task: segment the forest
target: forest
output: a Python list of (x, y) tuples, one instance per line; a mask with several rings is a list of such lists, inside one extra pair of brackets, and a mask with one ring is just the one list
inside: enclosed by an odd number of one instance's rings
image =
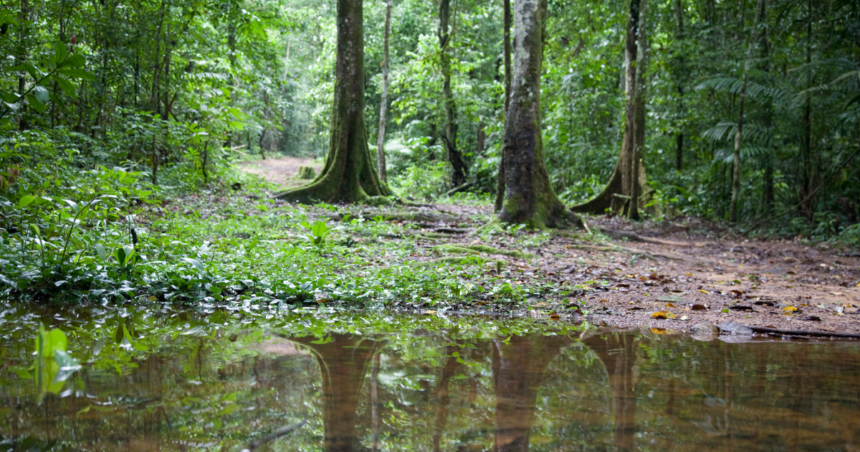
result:
[(853, 450), (860, 393), (860, 204), (860, 3), (848, 0), (312, 0), (3, 0), (0, 17), (0, 280), (0, 448), (11, 450), (496, 450)]

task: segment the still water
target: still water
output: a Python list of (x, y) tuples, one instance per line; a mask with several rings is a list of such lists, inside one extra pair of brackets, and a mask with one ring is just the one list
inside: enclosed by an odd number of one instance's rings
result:
[[(181, 311), (159, 306), (136, 311), (129, 308), (77, 308), (60, 311), (6, 306), (0, 310), (0, 450), (215, 451), (266, 450), (291, 451), (415, 450), (426, 451), (847, 451), (860, 450), (860, 344), (847, 342), (746, 342), (702, 341), (664, 331), (603, 330), (532, 321), (359, 314), (301, 313), (251, 305), (238, 310), (208, 309)], [(34, 362), (35, 336), (40, 324), (67, 332), (69, 353), (81, 365), (52, 389), (39, 389)], [(306, 422), (288, 434), (274, 438), (274, 432)]]

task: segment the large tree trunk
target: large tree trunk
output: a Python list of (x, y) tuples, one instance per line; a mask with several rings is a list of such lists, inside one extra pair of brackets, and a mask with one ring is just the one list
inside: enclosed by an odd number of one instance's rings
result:
[(364, 44), (362, 0), (337, 0), (337, 53), (333, 107), (332, 112), (330, 143), (325, 165), (319, 176), (309, 185), (275, 194), (277, 198), (296, 202), (311, 202), (318, 200), (329, 202), (360, 202), (375, 196), (387, 196), (391, 191), (380, 181), (372, 162), (368, 145), (364, 109)]
[(388, 85), (389, 65), (390, 67), (389, 56), (390, 20), (393, 0), (387, 0), (386, 5), (384, 37), (383, 77), (383, 81), (380, 108), (380, 118), (377, 142), (377, 160), (378, 174), (382, 182), (387, 182), (386, 167), (384, 147), (384, 141), (386, 125), (386, 118), (388, 91), (389, 87)]
[(645, 173), (639, 169), (638, 147), (643, 143), (637, 143), (636, 125), (638, 64), (638, 47), (644, 48), (644, 33), (640, 31), (640, 8), (645, 0), (630, 0), (625, 49), (625, 122), (620, 155), (616, 167), (607, 184), (599, 194), (587, 202), (571, 207), (571, 211), (601, 214), (610, 209), (623, 215), (627, 214), (634, 219), (638, 219), (638, 199), (634, 203), (632, 198), (641, 194), (644, 181), (639, 175)]
[[(510, 33), (512, 22), (512, 17), (510, 0), (504, 0), (503, 5), (504, 10), (503, 15), (504, 15), (503, 48), (505, 83), (505, 104), (504, 102), (505, 115), (507, 115), (510, 100), (512, 72), (511, 67), (511, 44)], [(495, 212), (501, 211), (504, 199), (505, 187), (504, 164), (504, 152), (500, 162), (497, 186), (497, 190), (495, 202)]]
[[(749, 68), (751, 61), (754, 44), (752, 38), (750, 38), (746, 60), (743, 72), (741, 88), (738, 103), (738, 124), (735, 138), (735, 142), (733, 155), (732, 178), (731, 186), (732, 192), (729, 213), (729, 221), (733, 223), (737, 221), (737, 206), (739, 198), (740, 183), (739, 183), (741, 159), (740, 154), (740, 150), (742, 142), (742, 134), (744, 122), (744, 110)], [(758, 8), (758, 13), (755, 20), (756, 28), (761, 18), (761, 14), (763, 10), (762, 4), (764, 0), (759, 0)]]
[(562, 226), (568, 223), (580, 223), (578, 218), (566, 209), (553, 191), (544, 160), (542, 145), (540, 110), (540, 87), (544, 38), (544, 23), (547, 12), (547, 0), (516, 0), (514, 6), (515, 35), (514, 40), (514, 61), (510, 103), (505, 122), (503, 157), (506, 191), (499, 219), (504, 223), (525, 224), (537, 228)]
[(439, 25), (437, 32), (440, 48), (440, 63), (443, 80), (443, 104), (445, 124), (442, 136), (449, 161), (452, 166), (452, 186), (457, 187), (465, 183), (468, 170), (462, 154), (457, 146), (457, 132), (456, 103), (454, 99), (451, 84), (452, 73), (451, 64), (451, 57), (448, 51), (450, 45), (451, 33), (449, 25), (451, 0), (440, 0), (438, 9)]

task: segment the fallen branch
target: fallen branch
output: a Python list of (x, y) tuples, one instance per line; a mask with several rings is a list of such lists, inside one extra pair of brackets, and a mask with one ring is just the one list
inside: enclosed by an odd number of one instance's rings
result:
[(298, 423), (281, 429), (280, 429), (265, 437), (260, 439), (253, 442), (245, 449), (241, 452), (252, 452), (264, 444), (271, 441), (281, 437), (305, 425), (309, 421), (306, 419)]
[(684, 247), (688, 247), (693, 245), (682, 242), (677, 242), (641, 236), (633, 232), (604, 229), (600, 231), (614, 238), (626, 238), (630, 241), (649, 243), (667, 246)]
[(450, 196), (454, 194), (465, 190), (470, 187), (475, 183), (473, 182), (467, 182), (463, 184), (452, 189), (447, 192), (446, 192), (444, 196)]
[(753, 330), (753, 332), (760, 333), (776, 334), (790, 336), (799, 336), (822, 337), (837, 338), (860, 339), (860, 334), (840, 333), (821, 331), (790, 330), (786, 330), (762, 327), (750, 326), (749, 328)]

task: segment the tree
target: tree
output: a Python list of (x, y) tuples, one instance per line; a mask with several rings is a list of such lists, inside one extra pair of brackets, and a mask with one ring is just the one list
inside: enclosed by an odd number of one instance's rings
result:
[[(640, 68), (638, 48), (645, 49), (645, 39), (644, 28), (640, 22), (640, 8), (644, 9), (645, 0), (630, 0), (625, 45), (625, 121), (621, 152), (615, 170), (603, 190), (594, 198), (584, 203), (572, 207), (571, 210), (577, 212), (602, 213), (608, 209), (627, 215), (632, 219), (638, 219), (638, 198), (644, 183), (644, 172), (639, 170), (640, 149), (644, 144), (644, 129), (640, 135), (636, 130), (637, 98), (640, 92), (637, 88)], [(644, 112), (643, 110), (641, 123), (644, 124)], [(643, 101), (639, 109), (644, 109)]]
[(356, 412), (358, 408), (362, 387), (369, 364), (377, 350), (384, 342), (364, 339), (358, 336), (334, 333), (327, 336), (333, 340), (320, 345), (315, 337), (290, 338), (289, 340), (307, 347), (312, 353), (319, 365), (322, 377), (321, 391), (323, 403), (324, 448), (326, 452), (348, 452), (356, 449)]
[(516, 0), (514, 4), (514, 19), (516, 34), (513, 45), (513, 71), (510, 102), (505, 120), (503, 161), (506, 191), (499, 219), (506, 223), (525, 224), (537, 228), (562, 226), (569, 223), (579, 224), (579, 218), (566, 209), (553, 191), (544, 160), (540, 115), (540, 88), (544, 41), (544, 23), (547, 13), (547, 0)]
[(365, 201), (370, 197), (391, 195), (390, 190), (380, 180), (373, 166), (368, 145), (364, 109), (365, 105), (364, 92), (365, 81), (364, 59), (363, 8), (362, 0), (337, 0), (337, 48), (334, 91), (329, 148), (324, 167), (319, 176), (309, 185), (275, 194), (277, 198), (289, 201), (310, 202), (314, 200), (353, 202)]
[(387, 103), (389, 84), (388, 78), (390, 65), (389, 56), (390, 23), (392, 4), (392, 0), (386, 0), (386, 6), (384, 32), (383, 80), (381, 101), (380, 106), (380, 116), (377, 143), (377, 160), (378, 174), (382, 182), (387, 182), (384, 145)]
[[(504, 107), (506, 116), (510, 100), (511, 82), (511, 44), (510, 33), (512, 18), (510, 0), (503, 0), (503, 47), (505, 94), (505, 100)], [(495, 212), (501, 211), (504, 198), (505, 187), (504, 164), (503, 155), (500, 163), (497, 184), (497, 189), (495, 203)]]
[(457, 112), (451, 84), (452, 75), (451, 58), (449, 52), (453, 33), (449, 30), (451, 0), (440, 0), (438, 9), (439, 23), (437, 34), (439, 40), (440, 64), (443, 80), (443, 89), (442, 96), (445, 122), (442, 137), (449, 161), (453, 168), (452, 185), (458, 187), (466, 182), (466, 176), (468, 172), (468, 167), (464, 161), (462, 153), (457, 146)]
[[(747, 55), (743, 71), (742, 79), (738, 103), (738, 120), (734, 146), (732, 173), (732, 191), (730, 208), (729, 213), (729, 221), (733, 223), (737, 221), (737, 207), (740, 189), (740, 175), (741, 157), (740, 153), (743, 136), (744, 114), (744, 103), (746, 96), (748, 80), (748, 75), (753, 53), (754, 41), (752, 34), (749, 40)], [(757, 28), (759, 22), (764, 11), (763, 0), (759, 0), (755, 23)]]

